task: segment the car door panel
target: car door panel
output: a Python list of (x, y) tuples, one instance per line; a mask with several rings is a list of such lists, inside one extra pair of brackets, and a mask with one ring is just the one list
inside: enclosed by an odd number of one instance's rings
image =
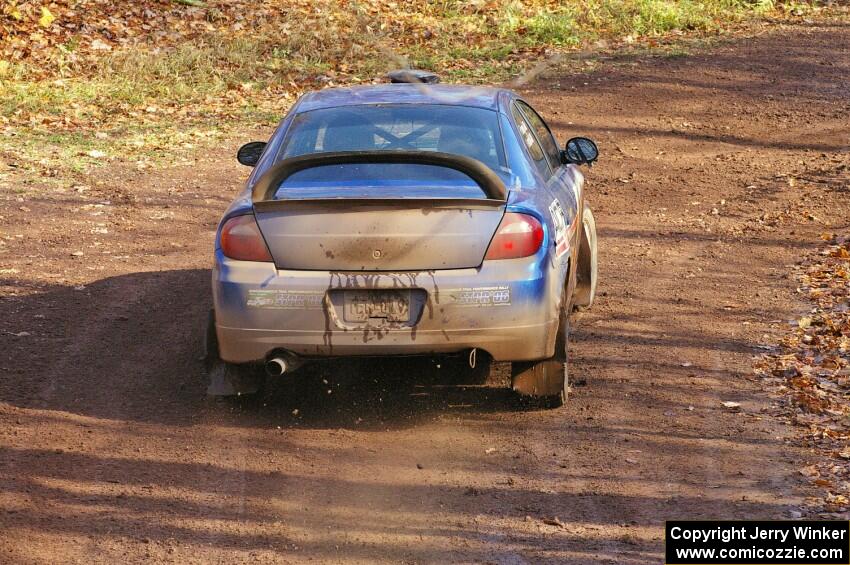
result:
[[(583, 177), (576, 166), (561, 163), (557, 142), (543, 119), (524, 101), (518, 99), (516, 103), (528, 125), (550, 162), (551, 173), (545, 185), (549, 202), (544, 202), (552, 217), (552, 230), (555, 247), (555, 259), (560, 260), (567, 255), (575, 265), (580, 234), (580, 227)], [(561, 267), (565, 269), (567, 262), (563, 261)]]

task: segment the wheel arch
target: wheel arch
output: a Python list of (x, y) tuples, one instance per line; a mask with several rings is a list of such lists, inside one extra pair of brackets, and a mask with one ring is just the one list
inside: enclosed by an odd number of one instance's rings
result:
[(583, 211), (579, 234), (580, 238), (576, 267), (576, 286), (574, 296), (574, 305), (580, 307), (590, 307), (594, 300), (598, 275), (597, 254), (597, 240), (595, 219), (589, 207), (585, 206)]

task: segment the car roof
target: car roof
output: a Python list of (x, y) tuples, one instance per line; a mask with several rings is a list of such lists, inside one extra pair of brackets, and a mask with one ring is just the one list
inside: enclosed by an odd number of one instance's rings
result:
[(438, 104), (474, 107), (495, 110), (499, 109), (499, 94), (510, 94), (504, 89), (464, 85), (382, 84), (348, 87), (328, 88), (306, 94), (298, 104), (297, 113), (332, 107), (377, 104)]

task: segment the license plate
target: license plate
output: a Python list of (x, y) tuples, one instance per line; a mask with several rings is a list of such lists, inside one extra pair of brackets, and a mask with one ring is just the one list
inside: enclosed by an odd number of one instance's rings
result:
[(350, 322), (365, 322), (371, 319), (384, 319), (389, 322), (408, 322), (410, 318), (410, 291), (388, 290), (386, 291), (345, 291), (344, 296), (344, 320)]

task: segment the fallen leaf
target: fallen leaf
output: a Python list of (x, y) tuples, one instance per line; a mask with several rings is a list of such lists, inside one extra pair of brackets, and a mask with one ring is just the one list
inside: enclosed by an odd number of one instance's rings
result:
[(816, 466), (810, 465), (803, 468), (799, 471), (802, 475), (810, 478), (813, 477), (820, 476)]
[(90, 47), (92, 50), (111, 51), (112, 47), (108, 44), (97, 38), (91, 42)]
[(47, 7), (41, 6), (41, 16), (39, 20), (39, 25), (45, 28), (49, 27), (52, 23), (56, 19)]

